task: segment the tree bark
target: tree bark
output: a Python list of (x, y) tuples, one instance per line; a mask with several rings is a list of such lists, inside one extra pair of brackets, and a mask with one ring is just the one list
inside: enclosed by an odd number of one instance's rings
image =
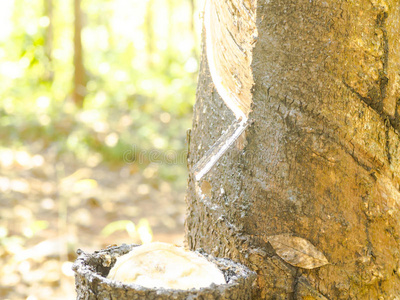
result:
[(83, 54), (81, 34), (82, 30), (82, 19), (81, 4), (81, 0), (74, 0), (74, 14), (75, 18), (74, 23), (74, 81), (73, 98), (74, 102), (77, 107), (82, 107), (84, 100), (86, 91), (86, 87), (85, 70), (83, 62)]
[[(230, 124), (241, 121), (225, 104), (210, 73), (209, 58), (206, 54), (208, 45), (204, 44), (188, 157), (190, 173), (187, 196), (188, 214), (186, 222), (187, 241), (191, 249), (203, 248), (206, 252), (222, 257), (229, 257), (246, 265), (258, 273), (258, 299), (400, 299), (400, 83), (400, 44), (399, 39), (400, 7), (395, 0), (347, 1), (272, 0), (230, 1), (211, 0), (219, 7), (219, 13), (229, 16), (226, 20), (219, 18), (222, 27), (233, 23), (244, 28), (249, 14), (254, 20), (255, 28), (249, 35), (259, 34), (253, 40), (231, 35), (237, 45), (251, 49), (245, 56), (251, 58), (249, 69), (254, 82), (251, 92), (251, 111), (242, 110), (252, 122), (240, 137), (208, 172), (200, 178), (195, 174), (195, 166), (220, 137)], [(297, 267), (283, 259), (270, 242), (270, 237), (283, 234), (296, 236), (311, 242), (331, 263), (317, 268), (306, 269)], [(216, 49), (225, 54), (230, 50)]]

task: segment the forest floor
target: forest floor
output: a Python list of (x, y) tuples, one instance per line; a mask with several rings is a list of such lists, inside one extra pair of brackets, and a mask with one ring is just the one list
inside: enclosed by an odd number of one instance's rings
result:
[[(0, 295), (0, 299), (75, 299), (74, 278), (71, 268), (78, 248), (88, 252), (104, 248), (110, 244), (133, 243), (149, 240), (151, 233), (153, 240), (183, 244), (185, 208), (184, 196), (185, 190), (183, 186), (177, 188), (173, 183), (157, 178), (154, 166), (150, 165), (144, 169), (131, 164), (113, 167), (101, 163), (97, 165), (89, 160), (87, 164), (80, 163), (71, 155), (67, 154), (60, 156), (50, 149), (36, 155), (33, 150), (20, 151), (8, 150), (0, 153)], [(174, 166), (180, 168), (184, 166)]]

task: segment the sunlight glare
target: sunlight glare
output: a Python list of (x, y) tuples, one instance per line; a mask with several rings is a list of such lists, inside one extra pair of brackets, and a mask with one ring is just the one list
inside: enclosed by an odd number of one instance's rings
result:
[(0, 41), (4, 41), (4, 40), (8, 39), (13, 29), (12, 16), (13, 14), (14, 0), (1, 0), (0, 3)]
[(23, 167), (29, 167), (31, 164), (31, 160), (30, 156), (27, 152), (23, 151), (17, 151), (15, 155), (15, 159), (19, 165), (21, 165)]
[(50, 23), (50, 20), (48, 16), (42, 16), (39, 20), (39, 26), (43, 28), (48, 27)]
[(129, 78), (127, 73), (126, 72), (121, 70), (117, 70), (114, 74), (115, 81), (116, 80), (121, 82), (125, 81), (128, 81)]
[[(22, 193), (27, 193), (30, 191), (30, 187), (28, 183), (24, 180), (21, 180), (15, 179), (11, 181), (11, 190)], [(17, 213), (16, 213), (17, 215), (19, 214)], [(26, 218), (28, 218), (27, 216)]]
[(113, 132), (109, 134), (108, 134), (105, 139), (105, 142), (107, 146), (111, 148), (117, 145), (118, 141), (119, 141), (119, 137), (117, 133)]
[(37, 27), (36, 24), (30, 23), (28, 23), (25, 28), (26, 33), (31, 36), (35, 35), (36, 33), (37, 35), (38, 29)]
[(80, 121), (87, 124), (91, 124), (101, 119), (101, 114), (96, 110), (86, 110), (79, 113), (78, 118)]
[(7, 237), (8, 233), (8, 229), (6, 227), (0, 226), (0, 238), (4, 238)]
[[(5, 192), (9, 190), (10, 188), (10, 180), (6, 177), (0, 177), (0, 191)], [(1, 232), (0, 235), (1, 237)], [(0, 228), (1, 230), (1, 226)]]
[(6, 168), (11, 166), (13, 164), (14, 160), (14, 154), (12, 150), (7, 149), (0, 152), (0, 162), (2, 166)]
[(30, 63), (31, 63), (29, 58), (25, 56), (21, 58), (18, 63), (19, 63), (19, 66), (23, 69), (25, 69), (29, 67)]
[(3, 101), (3, 107), (6, 113), (8, 114), (12, 114), (14, 112), (15, 108), (13, 101), (13, 99), (11, 98), (5, 98)]
[(36, 99), (36, 106), (40, 109), (44, 110), (48, 108), (50, 104), (51, 100), (49, 97), (45, 96), (41, 96)]
[(109, 131), (109, 127), (108, 123), (101, 121), (97, 121), (93, 123), (93, 127), (92, 125), (94, 131), (100, 133), (105, 133)]
[(99, 73), (105, 75), (103, 74), (107, 74), (110, 70), (110, 66), (109, 63), (105, 62), (103, 62), (99, 65), (98, 69)]
[(0, 65), (0, 74), (11, 79), (16, 79), (22, 77), (22, 75), (25, 73), (18, 62), (6, 61), (2, 63)]
[(73, 277), (75, 274), (73, 270), (72, 271), (72, 267), (73, 263), (69, 261), (67, 261), (62, 264), (62, 273), (65, 275), (69, 277)]
[(106, 51), (109, 47), (109, 32), (106, 26), (102, 25), (99, 25), (101, 26), (83, 28), (82, 33), (82, 40), (87, 51), (93, 52), (96, 51), (101, 50)]
[(35, 167), (39, 167), (43, 165), (44, 161), (44, 159), (42, 155), (37, 154), (32, 157), (32, 163)]
[[(147, 1), (137, 1), (115, 0), (113, 3), (113, 16), (111, 20), (111, 25), (114, 32), (120, 35), (125, 38), (128, 38), (136, 43), (138, 33), (141, 33), (140, 27), (143, 25), (144, 21)], [(144, 38), (140, 39), (140, 40), (144, 41)], [(137, 48), (137, 45), (134, 46)]]
[(194, 57), (190, 57), (185, 64), (184, 69), (185, 67), (185, 71), (189, 73), (193, 73), (197, 72), (198, 68), (198, 64), (196, 59)]

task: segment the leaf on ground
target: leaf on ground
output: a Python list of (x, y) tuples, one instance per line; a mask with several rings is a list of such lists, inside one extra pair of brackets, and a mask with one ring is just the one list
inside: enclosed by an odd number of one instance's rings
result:
[(73, 186), (73, 190), (76, 192), (84, 192), (82, 191), (93, 189), (97, 187), (98, 185), (97, 181), (93, 179), (84, 179), (77, 181)]
[(110, 223), (103, 228), (101, 232), (101, 235), (105, 236), (109, 236), (115, 232), (118, 231), (122, 230), (126, 230), (131, 237), (136, 231), (136, 227), (134, 223), (132, 221), (128, 220), (119, 220)]
[(299, 237), (294, 236), (290, 234), (282, 234), (280, 235), (270, 236), (266, 238), (267, 240), (272, 246), (278, 255), (280, 257), (288, 263), (294, 266), (303, 268), (308, 269), (312, 269), (320, 267), (329, 263), (324, 254), (320, 251), (307, 240)]

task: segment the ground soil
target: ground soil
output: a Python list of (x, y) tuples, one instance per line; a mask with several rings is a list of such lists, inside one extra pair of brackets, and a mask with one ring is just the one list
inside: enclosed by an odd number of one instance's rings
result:
[[(160, 179), (154, 171), (158, 166), (148, 166), (144, 168), (128, 164), (113, 166), (102, 164), (97, 165), (80, 163), (69, 155), (58, 156), (50, 151), (34, 155), (28, 151), (24, 154), (13, 152), (13, 160), (0, 160), (0, 200), (1, 204), (0, 217), (0, 299), (75, 299), (74, 277), (71, 268), (78, 248), (88, 252), (104, 248), (109, 244), (140, 243), (139, 223), (146, 236), (147, 221), (153, 233), (153, 240), (183, 244), (183, 225), (185, 212), (184, 195), (184, 184), (173, 183)], [(129, 225), (127, 230), (123, 228), (118, 229), (115, 222), (120, 220), (132, 221), (136, 226)], [(102, 230), (109, 224), (114, 224), (114, 232), (106, 234)]]

